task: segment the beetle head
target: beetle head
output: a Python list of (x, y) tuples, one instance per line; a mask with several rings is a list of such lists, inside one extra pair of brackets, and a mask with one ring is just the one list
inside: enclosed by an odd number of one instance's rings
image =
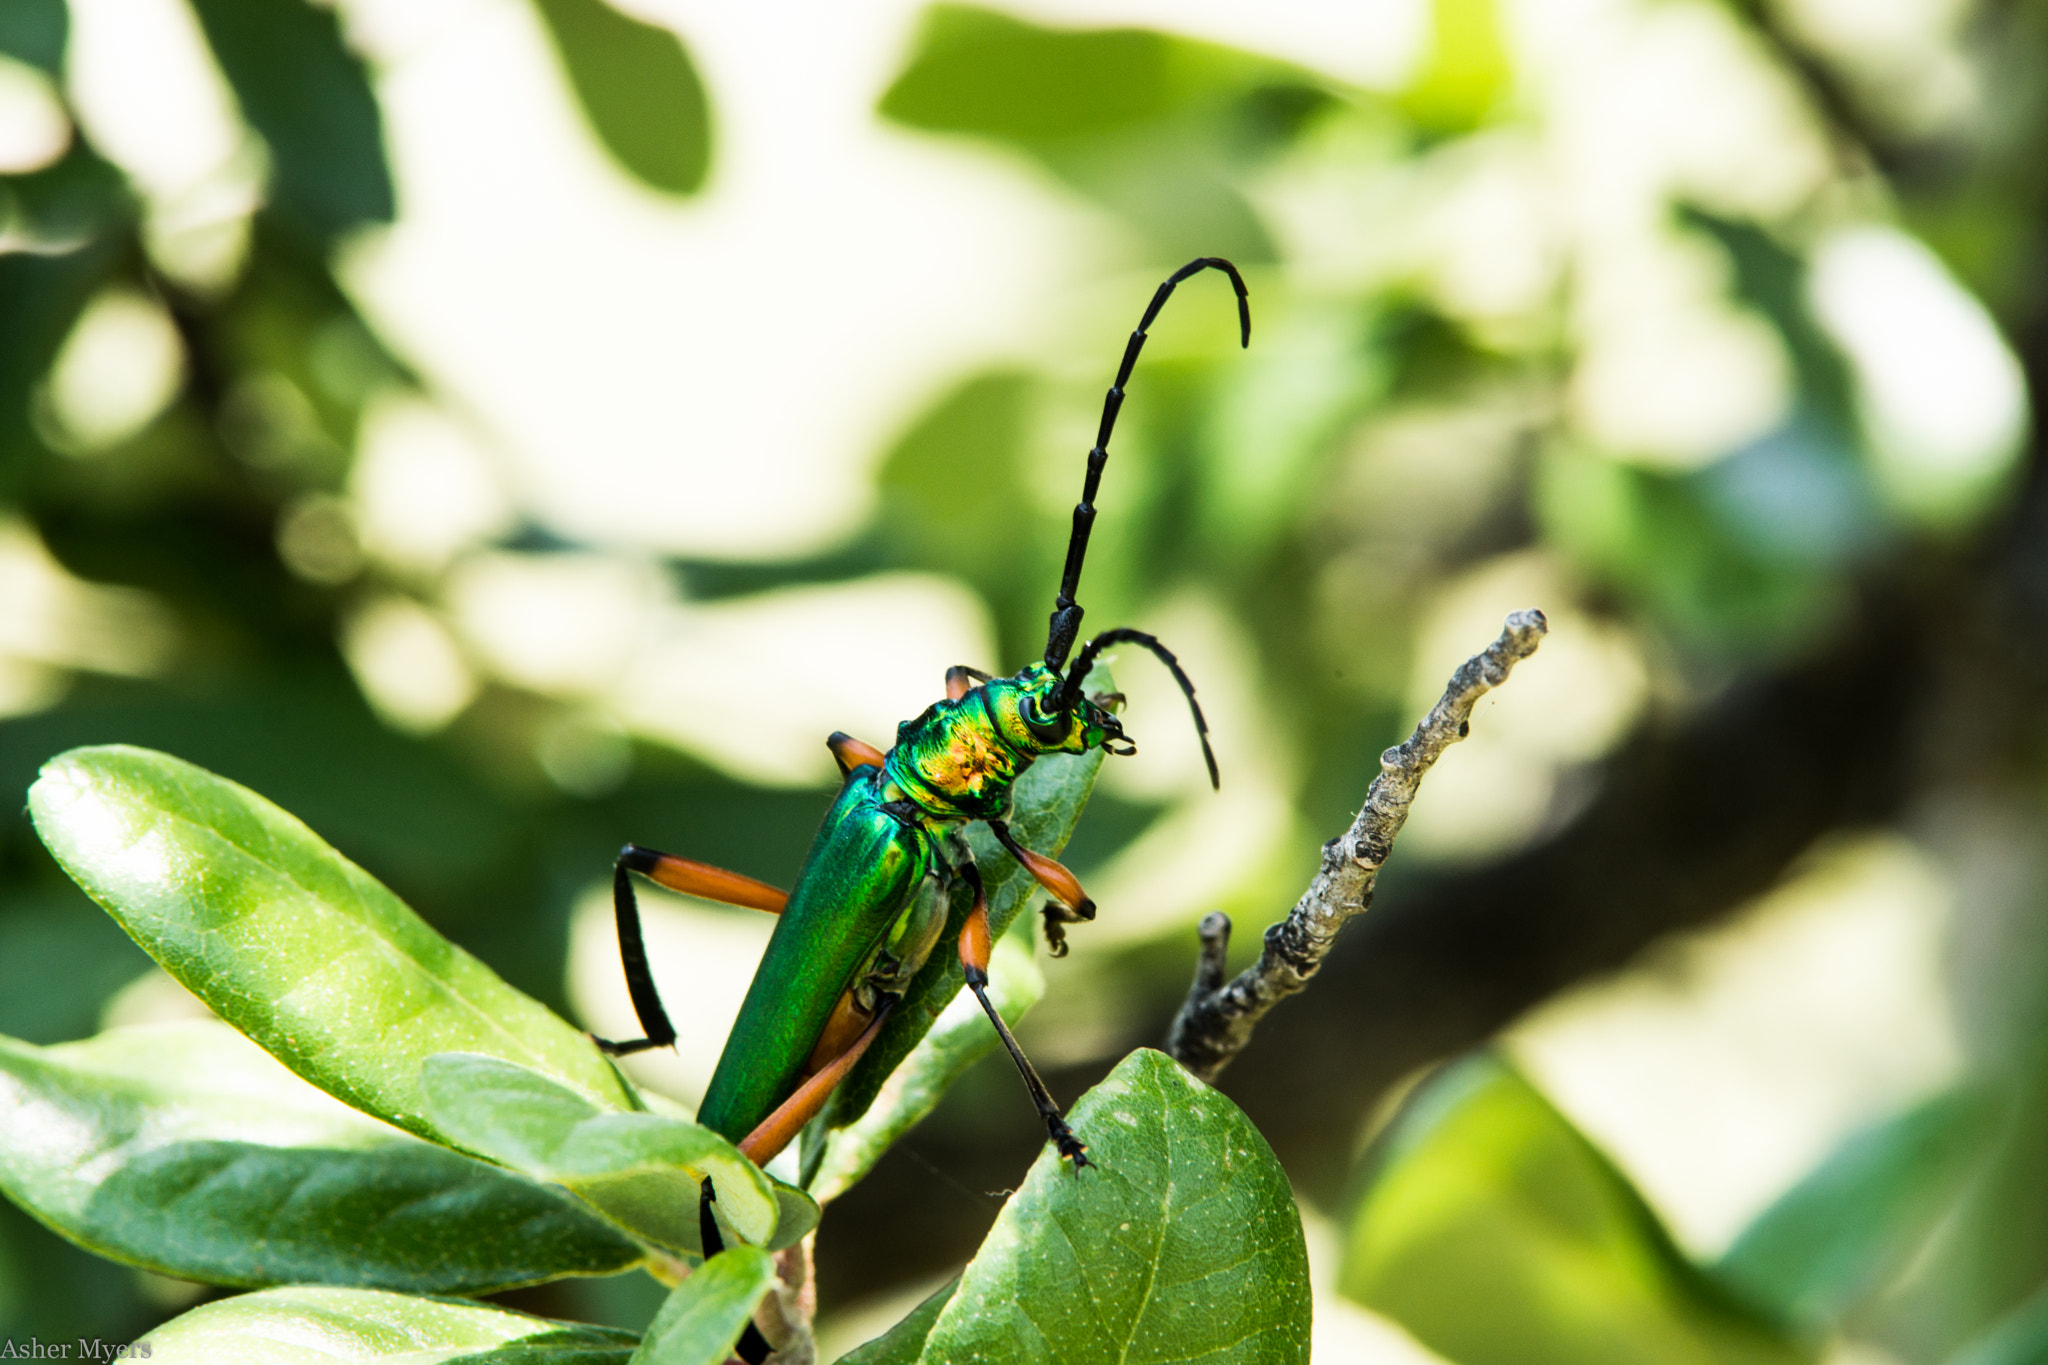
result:
[(1093, 698), (1068, 688), (1060, 676), (1042, 663), (1032, 663), (1012, 678), (996, 679), (984, 685), (987, 707), (1005, 741), (1019, 752), (1035, 756), (1053, 753), (1083, 753), (1100, 747), (1121, 755), (1134, 751), (1115, 714)]

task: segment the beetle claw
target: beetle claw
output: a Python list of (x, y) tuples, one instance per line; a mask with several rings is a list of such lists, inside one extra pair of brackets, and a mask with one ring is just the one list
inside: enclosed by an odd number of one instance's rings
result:
[(1051, 1139), (1062, 1157), (1071, 1161), (1076, 1169), (1092, 1165), (1084, 1155), (1087, 1146), (1078, 1139), (1063, 1119), (1055, 1116), (1048, 1118), (1048, 1128)]
[(1061, 920), (1055, 917), (1052, 906), (1048, 904), (1044, 910), (1044, 933), (1050, 956), (1057, 958), (1065, 957), (1069, 950)]

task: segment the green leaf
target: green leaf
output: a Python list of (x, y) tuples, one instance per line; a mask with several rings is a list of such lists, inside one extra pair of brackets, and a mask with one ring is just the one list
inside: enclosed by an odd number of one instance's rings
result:
[(1797, 1322), (1830, 1325), (1894, 1278), (1916, 1256), (1976, 1174), (1997, 1132), (1998, 1112), (1982, 1093), (1950, 1091), (1852, 1137), (1746, 1227), (1714, 1270), (1753, 1301)]
[(562, 1276), (619, 1273), (644, 1258), (641, 1248), (568, 1198), (365, 1117), (307, 1086), (224, 1024), (196, 1021), (113, 1031), (88, 1041), (43, 1049), (0, 1037), (0, 1189), (51, 1228), (99, 1254), (193, 1281), (248, 1286), (303, 1282), (385, 1287), (432, 1293), (487, 1293)]
[(792, 1189), (792, 1213), (784, 1213), (783, 1197), (770, 1179), (721, 1136), (686, 1120), (661, 1114), (607, 1112), (550, 1077), (487, 1055), (446, 1054), (427, 1059), (422, 1081), (430, 1113), (461, 1145), (530, 1175), (561, 1184), (635, 1234), (668, 1247), (701, 1255), (698, 1216), (700, 1181), (712, 1177), (721, 1217), (744, 1242), (774, 1247), (795, 1241), (816, 1222), (816, 1205)]
[[(974, 996), (963, 989), (889, 1078), (868, 1113), (843, 1129), (832, 1130), (806, 1186), (819, 1203), (829, 1203), (854, 1185), (896, 1141), (931, 1112), (945, 1092), (963, 1073), (1001, 1043)], [(999, 1012), (1011, 1026), (1043, 995), (1045, 980), (1032, 957), (1029, 938), (1011, 932), (998, 941), (991, 955), (988, 992)]]
[[(877, 1039), (831, 1097), (819, 1120), (822, 1131), (846, 1127), (865, 1114), (896, 1067), (904, 1061), (964, 988), (964, 973), (955, 947), (971, 906), (971, 897), (962, 886), (956, 889), (940, 945), (914, 980)], [(1025, 848), (1056, 857), (1071, 836), (1105, 757), (1100, 750), (1084, 755), (1054, 755), (1037, 760), (1016, 784), (1010, 828)], [(1000, 939), (1036, 890), (1034, 881), (979, 822), (968, 827), (966, 836), (986, 889), (992, 938)], [(1106, 666), (1098, 665), (1086, 681), (1090, 691), (1114, 691), (1114, 684)]]
[(1481, 1054), (1441, 1071), (1411, 1099), (1376, 1145), (1347, 1239), (1339, 1287), (1347, 1296), (1396, 1320), (1433, 1351), (1466, 1365), (1649, 1365), (1675, 1361), (1790, 1365), (1811, 1356), (1722, 1291), (1679, 1253), (1653, 1213), (1619, 1171), (1519, 1074), (1498, 1057)]
[(919, 1359), (925, 1344), (941, 1313), (957, 1291), (960, 1281), (956, 1278), (928, 1297), (882, 1336), (861, 1345), (841, 1358), (837, 1365), (911, 1365)]
[(699, 191), (708, 173), (711, 151), (711, 114), (707, 92), (682, 42), (672, 31), (623, 14), (601, 0), (535, 0), (584, 116), (616, 162), (650, 188), (681, 197)]
[(425, 1113), (419, 1091), (420, 1065), (435, 1052), (466, 1051), (497, 1056), (544, 1072), (607, 1108), (632, 1109), (635, 1101), (611, 1064), (584, 1035), (436, 933), (391, 893), (289, 815), (245, 788), (166, 755), (122, 746), (76, 749), (46, 764), (28, 796), (37, 831), (65, 870), (177, 979), (300, 1076), (355, 1107), (432, 1140), (445, 1139)]
[(194, 0), (194, 7), (208, 41), (249, 122), (268, 144), (272, 159), (271, 205), (284, 217), (318, 240), (330, 240), (358, 226), (392, 221), (396, 200), (384, 152), (381, 116), (363, 62), (345, 47), (337, 11), (301, 0)]
[(756, 1306), (775, 1280), (774, 1261), (767, 1253), (752, 1247), (735, 1247), (707, 1261), (670, 1294), (650, 1326), (642, 1343), (632, 1358), (632, 1365), (723, 1365)]
[(207, 1365), (367, 1365), (371, 1362), (414, 1365), (623, 1365), (631, 1358), (637, 1338), (624, 1331), (545, 1319), (478, 1304), (413, 1297), (372, 1290), (292, 1286), (206, 1303), (145, 1335), (153, 1359), (169, 1362), (203, 1362)]
[(925, 1340), (921, 1361), (1036, 1362), (1051, 1360), (1227, 1360), (1236, 1365), (1308, 1361), (1310, 1309), (1306, 1248), (1288, 1182), (1267, 1144), (1235, 1106), (1158, 1052), (1138, 1051), (1076, 1105), (1071, 1122), (1089, 1148), (1090, 1166), (1076, 1171), (1048, 1148), (1005, 1208)]

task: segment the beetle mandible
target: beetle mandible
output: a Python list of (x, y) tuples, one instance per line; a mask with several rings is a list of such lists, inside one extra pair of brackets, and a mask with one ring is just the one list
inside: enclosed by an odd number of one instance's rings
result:
[(673, 1044), (676, 1037), (649, 972), (631, 877), (636, 873), (675, 891), (780, 915), (699, 1109), (696, 1121), (726, 1137), (757, 1163), (766, 1163), (795, 1137), (874, 1040), (905, 988), (938, 945), (953, 885), (964, 881), (975, 901), (957, 945), (967, 981), (1010, 1053), (1059, 1153), (1078, 1168), (1088, 1164), (1084, 1149), (987, 996), (990, 929), (981, 875), (960, 833), (968, 821), (982, 821), (1046, 892), (1045, 931), (1055, 956), (1065, 953), (1064, 924), (1093, 919), (1096, 907), (1067, 868), (1020, 845), (1007, 826), (1014, 784), (1035, 759), (1052, 753), (1135, 752), (1105, 697), (1084, 695), (1082, 685), (1103, 649), (1134, 644), (1159, 657), (1187, 698), (1213, 787), (1219, 776), (1194, 688), (1172, 653), (1152, 635), (1126, 628), (1104, 631), (1073, 652), (1084, 610), (1075, 601), (1111, 434), (1148, 330), (1179, 282), (1210, 267), (1227, 275), (1236, 293), (1242, 344), (1249, 345), (1250, 317), (1246, 284), (1229, 260), (1204, 256), (1182, 267), (1160, 284), (1126, 346), (1090, 452), (1042, 659), (1005, 678), (957, 665), (945, 675), (947, 697), (898, 727), (895, 745), (885, 753), (840, 732), (827, 741), (845, 779), (790, 891), (702, 863), (627, 844), (614, 863), (614, 903), (623, 968), (643, 1038), (597, 1043), (614, 1056)]

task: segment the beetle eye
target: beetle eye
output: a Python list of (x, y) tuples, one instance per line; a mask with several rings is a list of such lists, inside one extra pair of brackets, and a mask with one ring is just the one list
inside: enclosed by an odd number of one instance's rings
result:
[(1036, 698), (1027, 695), (1024, 699), (1020, 711), (1025, 724), (1034, 737), (1047, 742), (1056, 744), (1065, 740), (1067, 728), (1067, 717), (1061, 712), (1056, 711), (1048, 718), (1039, 709)]

